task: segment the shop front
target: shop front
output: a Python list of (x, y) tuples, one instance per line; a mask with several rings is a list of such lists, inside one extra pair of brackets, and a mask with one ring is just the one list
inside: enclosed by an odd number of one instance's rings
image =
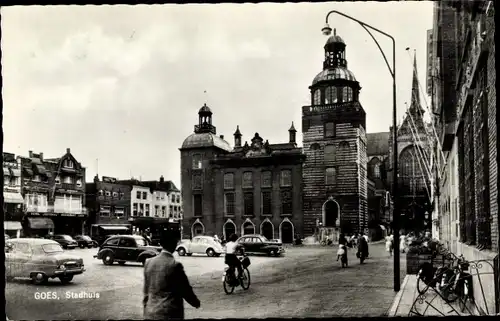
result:
[(38, 238), (42, 238), (54, 233), (54, 223), (52, 219), (53, 218), (42, 216), (35, 215), (31, 215), (24, 218), (22, 223), (25, 236)]
[(53, 217), (54, 225), (55, 225), (54, 232), (56, 234), (66, 234), (71, 236), (84, 234), (84, 227), (87, 216), (86, 214), (61, 213), (56, 213), (56, 216)]
[(20, 221), (4, 221), (4, 233), (10, 237), (11, 238), (19, 238), (24, 236), (23, 229)]

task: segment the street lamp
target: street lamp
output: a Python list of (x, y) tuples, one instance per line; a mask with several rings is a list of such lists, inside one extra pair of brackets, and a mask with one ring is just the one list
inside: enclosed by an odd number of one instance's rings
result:
[[(397, 120), (396, 97), (396, 82), (395, 47), (395, 39), (390, 35), (378, 29), (350, 16), (335, 10), (331, 10), (326, 16), (325, 25), (322, 29), (323, 35), (331, 35), (332, 30), (328, 23), (329, 16), (334, 13), (354, 21), (363, 27), (373, 39), (382, 55), (391, 75), (393, 79), (393, 141), (393, 180), (392, 193), (394, 206), (393, 207), (393, 225), (394, 239), (399, 241), (399, 214), (397, 197), (398, 193), (398, 186), (397, 175), (398, 171), (397, 152), (398, 151), (397, 144)], [(393, 55), (392, 68), (390, 66), (385, 54), (380, 45), (369, 29), (373, 30), (391, 39), (393, 47), (392, 49)], [(394, 291), (400, 291), (400, 251), (394, 251)]]

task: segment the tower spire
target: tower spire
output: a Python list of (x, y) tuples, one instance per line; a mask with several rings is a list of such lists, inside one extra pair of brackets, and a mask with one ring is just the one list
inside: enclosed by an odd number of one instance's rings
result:
[(416, 51), (415, 49), (414, 53), (413, 72), (412, 84), (411, 97), (411, 101), (409, 110), (413, 115), (420, 116), (420, 113), (424, 114), (424, 111), (421, 106), (420, 100), (419, 89), (418, 77), (417, 72)]

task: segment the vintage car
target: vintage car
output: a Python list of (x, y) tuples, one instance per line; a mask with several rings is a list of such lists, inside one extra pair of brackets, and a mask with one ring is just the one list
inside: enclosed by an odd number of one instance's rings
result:
[(73, 249), (77, 247), (78, 246), (78, 242), (68, 235), (50, 235), (48, 238), (57, 242), (65, 249)]
[(85, 271), (83, 259), (77, 256), (67, 254), (62, 248), (60, 244), (52, 240), (36, 238), (19, 238), (9, 240), (5, 247), (5, 254), (6, 279), (11, 280), (17, 277), (29, 277), (34, 284), (42, 284), (47, 282), (49, 278), (59, 278), (63, 284), (70, 283), (75, 275), (81, 274)]
[(77, 242), (77, 243), (80, 248), (83, 248), (88, 247), (86, 248), (91, 248), (94, 246), (95, 242), (87, 235), (77, 235), (72, 238)]
[(95, 258), (102, 260), (105, 265), (112, 265), (115, 261), (122, 265), (124, 265), (127, 261), (132, 262), (139, 262), (144, 265), (146, 260), (157, 255), (161, 252), (162, 247), (155, 246), (151, 246), (144, 237), (137, 235), (116, 235), (110, 237), (101, 245)]
[(177, 246), (176, 250), (180, 256), (186, 255), (190, 256), (195, 253), (198, 254), (205, 254), (210, 257), (219, 256), (224, 252), (221, 242), (213, 237), (207, 236), (197, 236), (189, 240), (182, 240), (178, 246)]
[(270, 256), (279, 256), (286, 251), (285, 250), (280, 242), (272, 241), (261, 235), (257, 234), (248, 234), (240, 237), (237, 241), (244, 249), (245, 253), (258, 254), (266, 254)]

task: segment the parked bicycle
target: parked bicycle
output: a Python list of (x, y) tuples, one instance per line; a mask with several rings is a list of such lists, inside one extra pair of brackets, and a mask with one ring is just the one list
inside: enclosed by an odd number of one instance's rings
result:
[(232, 294), (237, 286), (241, 286), (244, 290), (248, 290), (250, 286), (251, 281), (250, 274), (248, 268), (250, 264), (250, 259), (246, 256), (240, 258), (243, 273), (239, 278), (236, 276), (236, 272), (234, 268), (225, 267), (224, 272), (222, 277), (223, 287), (226, 294)]

